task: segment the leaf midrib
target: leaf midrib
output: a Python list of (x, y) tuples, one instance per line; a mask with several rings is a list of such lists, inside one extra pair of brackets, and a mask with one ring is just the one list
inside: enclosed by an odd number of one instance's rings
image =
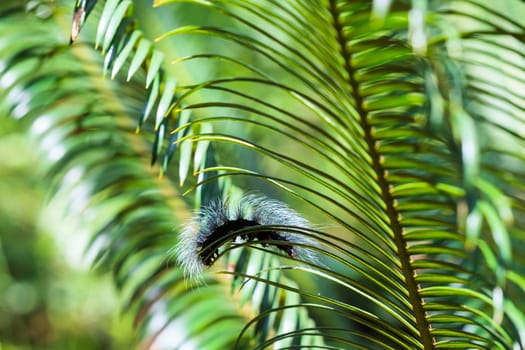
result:
[(376, 175), (376, 181), (380, 188), (382, 197), (385, 204), (386, 213), (390, 222), (394, 240), (396, 246), (401, 269), (405, 280), (409, 298), (416, 321), (416, 326), (419, 331), (421, 339), (420, 339), (424, 349), (434, 349), (434, 340), (430, 332), (430, 327), (426, 318), (426, 313), (423, 307), (423, 301), (419, 293), (419, 286), (415, 279), (415, 273), (411, 265), (406, 242), (403, 236), (403, 229), (398, 217), (398, 213), (395, 207), (395, 202), (390, 192), (390, 184), (386, 177), (386, 173), (381, 163), (381, 156), (377, 151), (375, 147), (376, 141), (372, 134), (372, 128), (367, 119), (367, 112), (364, 106), (364, 99), (359, 93), (359, 84), (355, 77), (356, 72), (351, 64), (352, 54), (347, 48), (345, 38), (343, 34), (343, 26), (339, 19), (339, 12), (337, 6), (337, 0), (330, 0), (329, 10), (337, 36), (337, 41), (340, 47), (340, 52), (344, 61), (344, 68), (348, 75), (348, 82), (352, 89), (352, 93), (355, 103), (354, 107), (359, 117), (359, 121), (364, 133), (364, 139), (367, 145), (369, 154), (372, 161), (372, 167)]

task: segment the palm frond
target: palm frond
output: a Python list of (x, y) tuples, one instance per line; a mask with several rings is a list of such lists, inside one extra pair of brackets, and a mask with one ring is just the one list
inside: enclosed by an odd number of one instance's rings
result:
[[(152, 147), (152, 163), (156, 163), (160, 159), (161, 169), (164, 173), (169, 159), (173, 156), (174, 147), (165, 147), (166, 130), (175, 126), (171, 113), (168, 109), (174, 99), (177, 82), (173, 75), (167, 74), (163, 68), (164, 62), (164, 54), (154, 46), (153, 42), (141, 31), (134, 16), (135, 6), (131, 0), (106, 1), (98, 19), (95, 41), (95, 48), (100, 49), (104, 57), (104, 76), (108, 75), (114, 80), (118, 74), (127, 70), (126, 80), (129, 81), (140, 73), (145, 72), (146, 76), (144, 82), (147, 95), (141, 115), (138, 119), (137, 132), (150, 117), (154, 116), (154, 127), (157, 136)], [(75, 5), (73, 18), (71, 42), (76, 40), (84, 23), (97, 4), (98, 0), (79, 0)]]
[[(394, 2), (326, 0), (185, 0), (156, 0), (153, 6), (184, 11), (187, 2), (202, 8), (202, 17), (222, 20), (172, 24), (155, 42), (203, 37), (204, 46), (170, 59), (177, 67), (213, 67), (186, 82), (162, 69), (163, 55), (138, 27), (133, 1), (108, 0), (100, 13), (95, 0), (77, 1), (74, 6), (72, 40), (89, 15), (99, 24), (94, 40), (105, 56), (103, 70), (114, 78), (127, 68), (129, 78), (143, 74), (147, 92), (139, 128), (154, 110), (152, 156), (167, 172), (169, 160), (176, 159), (180, 185), (195, 193), (195, 207), (204, 206), (218, 195), (229, 197), (255, 189), (282, 197), (320, 226), (272, 228), (309, 238), (297, 243), (320, 259), (300, 259), (270, 246), (276, 241), (231, 242), (237, 231), (222, 238), (221, 258), (227, 263), (218, 280), (206, 274), (207, 285), (187, 290), (181, 272), (162, 264), (172, 243), (172, 229), (178, 223), (166, 201), (165, 191), (141, 163), (143, 148), (129, 135), (134, 125), (113, 96), (111, 82), (95, 85), (85, 79), (87, 62), (61, 44), (51, 20), (42, 22), (36, 31), (21, 20), (19, 2), (5, 2), (0, 8), (6, 19), (0, 22), (2, 38), (25, 37), (29, 40), (6, 39), (0, 42), (2, 51), (0, 109), (13, 117), (31, 120), (34, 139), (39, 139), (58, 198), (67, 199), (66, 215), (82, 215), (81, 225), (91, 229), (90, 246), (99, 265), (111, 269), (147, 344), (169, 349), (198, 341), (200, 348), (373, 348), (406, 349), (470, 348), (513, 349), (525, 348), (522, 299), (525, 291), (523, 272), (524, 150), (522, 88), (525, 81), (522, 19), (525, 9), (521, 1), (510, 0), (504, 5), (472, 0)], [(171, 338), (180, 320), (190, 320), (181, 339)], [(233, 301), (219, 281), (231, 284)]]
[[(61, 206), (65, 218), (76, 218), (76, 224), (68, 229), (89, 234), (88, 253), (100, 269), (112, 271), (118, 289), (125, 299), (125, 310), (133, 313), (143, 347), (183, 347), (189, 345), (210, 349), (218, 349), (232, 346), (239, 341), (238, 335), (246, 321), (229, 297), (226, 289), (212, 278), (196, 292), (188, 286), (181, 272), (172, 268), (166, 253), (175, 240), (173, 231), (182, 221), (187, 210), (180, 202), (176, 207), (167, 200), (166, 186), (155, 179), (147, 168), (147, 156), (142, 141), (133, 136), (133, 119), (125, 113), (125, 100), (118, 103), (115, 86), (109, 81), (100, 81), (98, 70), (92, 70), (96, 55), (84, 47), (70, 50), (59, 28), (60, 17), (41, 21), (33, 15), (23, 14), (24, 7), (7, 6), (4, 2), (1, 14), (2, 47), (1, 88), (2, 114), (26, 121), (29, 126), (28, 135), (38, 146), (39, 168), (44, 171), (51, 186), (52, 199)], [(240, 339), (241, 346), (247, 346), (247, 336)], [(193, 328), (179, 326), (190, 320)], [(209, 312), (212, 303), (214, 312)]]
[[(509, 75), (518, 64), (504, 61), (496, 71), (490, 56), (499, 51), (502, 57), (521, 57), (519, 39), (524, 30), (509, 12), (472, 1), (443, 2), (410, 8), (396, 1), (384, 18), (374, 19), (370, 1), (275, 2), (243, 1), (208, 1), (203, 5), (233, 19), (234, 27), (191, 25), (170, 30), (161, 39), (175, 36), (202, 35), (223, 40), (227, 49), (186, 57), (180, 63), (212, 56), (236, 64), (241, 60), (227, 53), (230, 47), (241, 47), (241, 52), (252, 52), (258, 58), (257, 68), (245, 63), (244, 75), (214, 77), (188, 87), (172, 108), (196, 110), (201, 117), (173, 131), (177, 133), (192, 125), (212, 123), (214, 132), (191, 134), (181, 140), (210, 141), (219, 150), (247, 148), (258, 161), (271, 163), (272, 171), (249, 168), (225, 160), (212, 169), (222, 176), (241, 175), (266, 179), (346, 229), (354, 241), (342, 240), (326, 231), (310, 233), (325, 244), (314, 249), (343, 265), (343, 272), (316, 266), (320, 278), (334, 283), (345, 292), (368, 300), (369, 305), (362, 308), (302, 290), (293, 291), (350, 316), (380, 333), (375, 339), (385, 347), (406, 348), (474, 347), (509, 348), (523, 343), (515, 306), (505, 306), (503, 300), (513, 305), (510, 295), (520, 291), (506, 292), (509, 281), (500, 273), (512, 268), (512, 229), (521, 233), (521, 224), (515, 225), (513, 212), (521, 210), (521, 185), (504, 184), (509, 177), (522, 176), (512, 169), (522, 162), (507, 148), (495, 150), (493, 142), (482, 142), (482, 136), (511, 138), (513, 147), (523, 147), (522, 137), (514, 130), (520, 123), (519, 95), (491, 82), (497, 76), (521, 85), (521, 74)], [(223, 92), (229, 101), (208, 99), (205, 103), (191, 103), (187, 98), (203, 89)], [(254, 141), (239, 130), (249, 127), (271, 137)], [(369, 340), (366, 332), (356, 331), (348, 340), (364, 346)], [(498, 153), (504, 158), (508, 172), (493, 168)], [(279, 101), (259, 95), (279, 94)], [(466, 26), (458, 19), (459, 15), (470, 19)], [(475, 71), (491, 70), (491, 74), (476, 75)], [(179, 1), (156, 1), (158, 6)], [(459, 45), (464, 51), (459, 53), (452, 50)], [(296, 147), (303, 153), (288, 153)], [(370, 315), (383, 314), (381, 320)]]

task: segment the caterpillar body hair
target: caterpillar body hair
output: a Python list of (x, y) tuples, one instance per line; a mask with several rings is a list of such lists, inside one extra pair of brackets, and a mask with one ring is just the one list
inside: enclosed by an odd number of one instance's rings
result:
[[(240, 239), (247, 241), (259, 240), (263, 246), (273, 246), (286, 253), (289, 257), (312, 261), (317, 260), (314, 252), (306, 248), (306, 246), (314, 246), (314, 240), (302, 234), (287, 231), (281, 226), (290, 226), (296, 229), (308, 229), (312, 226), (308, 221), (282, 202), (262, 196), (254, 195), (247, 195), (234, 204), (229, 201), (219, 200), (213, 201), (196, 213), (180, 234), (179, 239), (174, 251), (178, 264), (182, 267), (186, 276), (191, 279), (198, 278), (206, 267), (212, 266), (219, 254), (219, 249), (223, 244)], [(275, 229), (269, 228), (257, 228), (261, 226), (275, 226)], [(237, 234), (238, 230), (244, 230)]]

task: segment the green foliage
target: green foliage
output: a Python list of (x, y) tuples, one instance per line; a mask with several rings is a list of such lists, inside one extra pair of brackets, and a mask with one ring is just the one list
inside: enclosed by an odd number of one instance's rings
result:
[[(5, 85), (2, 91), (2, 113), (31, 121), (28, 135), (38, 142), (37, 155), (40, 160), (39, 165), (48, 176), (47, 183), (56, 202), (61, 203), (64, 218), (74, 221), (74, 225), (65, 228), (79, 235), (83, 232), (89, 236), (88, 254), (100, 270), (110, 270), (123, 299), (123, 305), (134, 317), (139, 327), (140, 338), (145, 345), (156, 344), (160, 347), (175, 346), (188, 340), (195, 331), (204, 338), (193, 340), (196, 345), (210, 341), (210, 348), (219, 348), (235, 341), (245, 321), (237, 312), (234, 304), (222, 301), (227, 297), (227, 290), (212, 280), (196, 293), (186, 288), (183, 276), (167, 265), (167, 252), (173, 243), (173, 229), (179, 225), (177, 221), (181, 214), (172, 215), (177, 207), (167, 204), (168, 191), (151, 175), (143, 161), (146, 153), (138, 140), (130, 138), (135, 128), (124, 110), (126, 100), (117, 100), (112, 82), (99, 80), (99, 70), (93, 71), (93, 64), (99, 64), (91, 52), (81, 48), (72, 50), (68, 45), (57, 21), (40, 21), (35, 17), (19, 11), (8, 15), (0, 24), (6, 40), (2, 41), (3, 59), (2, 77)], [(218, 305), (208, 317), (200, 317), (206, 305), (209, 309), (210, 301)], [(191, 328), (181, 329), (173, 328), (186, 322), (193, 324)], [(20, 41), (20, 37), (33, 40)]]
[[(157, 13), (140, 0), (79, 1), (74, 5), (72, 47), (67, 47), (61, 10), (42, 12), (43, 1), (32, 14), (14, 1), (1, 4), (0, 108), (3, 114), (30, 120), (30, 135), (40, 142), (38, 151), (49, 175), (53, 195), (67, 203), (63, 211), (91, 236), (88, 251), (95, 257), (94, 264), (111, 272), (125, 302), (125, 309), (135, 317), (141, 339), (160, 348), (216, 349), (236, 346), (241, 349), (334, 348), (436, 349), (441, 348), (518, 349), (525, 348), (523, 237), (524, 185), (523, 84), (525, 4), (516, 0), (490, 4), (476, 0), (418, 1), (256, 0), (154, 1)], [(190, 204), (198, 208), (219, 195), (233, 197), (253, 189), (283, 198), (310, 217), (316, 229), (286, 229), (312, 238), (319, 261), (296, 262), (276, 250), (251, 243), (230, 245), (226, 236), (215, 276), (207, 273), (205, 286), (190, 287), (181, 272), (165, 260), (177, 237), (173, 230), (185, 221)], [(148, 168), (144, 139), (150, 143), (152, 160), (167, 179), (157, 179)], [(88, 38), (104, 55), (103, 63), (80, 43)], [(115, 81), (96, 79), (103, 74)], [(36, 19), (46, 13), (47, 20)]]

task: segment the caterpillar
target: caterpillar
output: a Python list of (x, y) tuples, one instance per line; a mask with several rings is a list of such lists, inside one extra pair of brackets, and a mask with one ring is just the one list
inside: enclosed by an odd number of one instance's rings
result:
[[(239, 202), (233, 203), (219, 199), (211, 202), (196, 213), (182, 231), (174, 250), (177, 261), (188, 278), (194, 279), (202, 273), (206, 267), (213, 265), (219, 254), (219, 248), (226, 242), (241, 239), (247, 241), (259, 240), (263, 246), (273, 246), (286, 253), (289, 257), (307, 260), (315, 260), (315, 253), (305, 246), (313, 246), (314, 241), (310, 238), (300, 234), (275, 229), (257, 228), (261, 226), (290, 226), (302, 229), (308, 229), (312, 226), (308, 221), (282, 202), (263, 196), (249, 195), (241, 198)], [(253, 230), (246, 230), (236, 235), (237, 231), (246, 228), (253, 228)]]

